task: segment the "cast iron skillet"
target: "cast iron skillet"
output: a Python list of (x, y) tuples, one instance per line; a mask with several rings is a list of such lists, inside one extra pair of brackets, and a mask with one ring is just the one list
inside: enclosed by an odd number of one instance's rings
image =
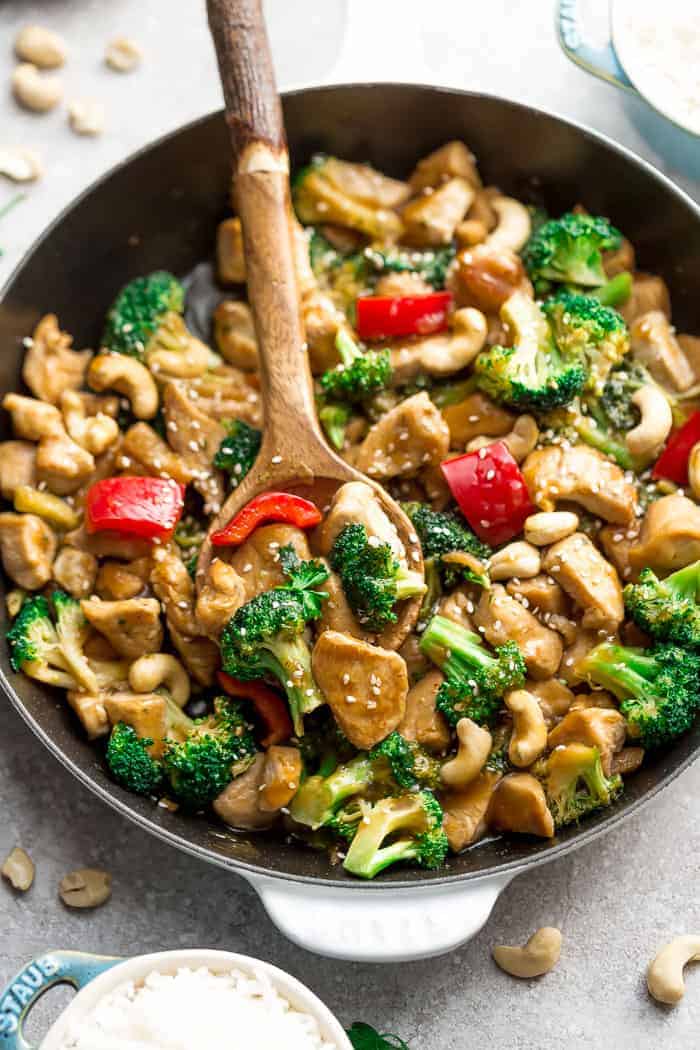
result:
[[(392, 175), (405, 176), (419, 157), (453, 137), (465, 140), (475, 152), (485, 181), (557, 213), (580, 201), (591, 211), (610, 216), (636, 246), (640, 267), (663, 274), (671, 290), (675, 322), (681, 330), (700, 331), (700, 210), (682, 192), (644, 162), (600, 136), (551, 115), (498, 98), (421, 86), (365, 84), (301, 90), (284, 96), (284, 116), (294, 166), (304, 162), (318, 149), (349, 159), (366, 160)], [(228, 213), (230, 149), (221, 112), (189, 124), (139, 152), (96, 183), (64, 212), (17, 268), (0, 300), (0, 392), (19, 389), (23, 339), (45, 312), (56, 312), (63, 328), (74, 334), (76, 347), (97, 346), (103, 317), (116, 291), (132, 277), (164, 266), (183, 276), (212, 255), (216, 223)], [(359, 887), (339, 867), (330, 868), (325, 856), (266, 835), (236, 835), (203, 818), (172, 814), (120, 789), (106, 775), (66, 705), (57, 703), (52, 691), (10, 671), (5, 646), (0, 646), (1, 681), (10, 700), (47, 747), (92, 791), (134, 821), (175, 846), (250, 878), (286, 879), (328, 887)], [(700, 724), (671, 750), (652, 758), (627, 784), (625, 794), (613, 807), (575, 827), (564, 829), (552, 843), (519, 838), (487, 841), (449, 862), (448, 868), (436, 872), (397, 870), (360, 889), (372, 896), (384, 887), (427, 888), (493, 877), (503, 885), (518, 869), (556, 857), (613, 826), (676, 776), (700, 751)]]

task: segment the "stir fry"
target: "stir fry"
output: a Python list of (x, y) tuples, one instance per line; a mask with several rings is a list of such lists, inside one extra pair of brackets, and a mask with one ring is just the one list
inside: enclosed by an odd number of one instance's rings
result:
[[(293, 236), (301, 306), (320, 422), (331, 445), (352, 465), (400, 501), (413, 529), (406, 547), (368, 482), (344, 483), (324, 507), (293, 491), (262, 493), (210, 536), (215, 557), (197, 574), (198, 551), (228, 493), (241, 484), (261, 449), (262, 420), (255, 325), (245, 297), (246, 263), (238, 218), (220, 224), (216, 247), (220, 300), (211, 319), (211, 346), (187, 327), (184, 285), (165, 270), (141, 276), (119, 291), (108, 313), (98, 351), (78, 350), (50, 313), (25, 341), (24, 392), (3, 397), (13, 436), (0, 444), (0, 553), (7, 578), (8, 643), (13, 670), (60, 690), (117, 784), (166, 806), (217, 818), (232, 829), (281, 831), (366, 880), (400, 864), (437, 869), (488, 834), (555, 837), (559, 830), (613, 804), (649, 752), (670, 746), (694, 724), (700, 697), (700, 337), (675, 332), (663, 278), (637, 270), (633, 245), (609, 221), (574, 203), (565, 215), (551, 215), (484, 185), (466, 144), (455, 140), (422, 159), (405, 181), (335, 157), (317, 156), (293, 178)], [(397, 649), (391, 629), (406, 599), (421, 603), (417, 624)]]

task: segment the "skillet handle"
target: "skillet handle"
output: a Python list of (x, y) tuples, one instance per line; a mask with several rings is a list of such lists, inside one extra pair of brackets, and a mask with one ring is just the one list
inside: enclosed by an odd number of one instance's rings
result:
[(24, 1038), (23, 1029), (27, 1016), (35, 1004), (48, 989), (58, 984), (70, 984), (78, 991), (103, 972), (122, 961), (119, 957), (110, 957), (72, 951), (54, 950), (36, 957), (25, 965), (0, 994), (0, 1050), (38, 1050)]
[(620, 64), (611, 39), (607, 40), (600, 48), (587, 41), (581, 15), (581, 0), (559, 0), (556, 15), (558, 37), (561, 46), (568, 58), (586, 71), (614, 85), (634, 92), (634, 88)]
[(463, 885), (394, 890), (363, 885), (356, 888), (305, 885), (300, 883), (246, 876), (259, 895), (270, 918), (282, 933), (299, 946), (323, 956), (356, 962), (389, 963), (417, 960), (447, 953), (475, 936), (487, 920), (498, 897), (513, 876), (487, 878)]

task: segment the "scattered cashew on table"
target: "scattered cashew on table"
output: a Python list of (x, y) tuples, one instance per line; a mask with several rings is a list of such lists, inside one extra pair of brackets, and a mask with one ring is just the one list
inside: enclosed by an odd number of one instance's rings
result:
[(561, 931), (554, 927), (542, 927), (533, 934), (524, 946), (495, 946), (492, 951), (494, 960), (500, 968), (512, 976), (520, 978), (531, 978), (541, 976), (551, 971), (559, 961), (562, 941)]
[(662, 948), (649, 965), (647, 975), (648, 990), (654, 999), (664, 1004), (673, 1005), (679, 1002), (685, 994), (683, 971), (687, 962), (700, 962), (700, 933), (680, 936)]

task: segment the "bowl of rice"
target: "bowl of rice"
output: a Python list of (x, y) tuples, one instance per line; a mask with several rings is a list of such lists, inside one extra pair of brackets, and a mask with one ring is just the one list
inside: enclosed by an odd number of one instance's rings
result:
[(41, 1042), (39, 1050), (212, 1050), (339, 1050), (352, 1050), (351, 1043), (337, 1019), (319, 998), (295, 978), (268, 963), (225, 951), (185, 950), (156, 953), (123, 960), (96, 957), (74, 952), (51, 952), (30, 962), (8, 987), (0, 1000), (0, 1047), (7, 1050), (29, 1046), (21, 1032), (27, 1012), (47, 987), (62, 982), (72, 983), (79, 991)]

